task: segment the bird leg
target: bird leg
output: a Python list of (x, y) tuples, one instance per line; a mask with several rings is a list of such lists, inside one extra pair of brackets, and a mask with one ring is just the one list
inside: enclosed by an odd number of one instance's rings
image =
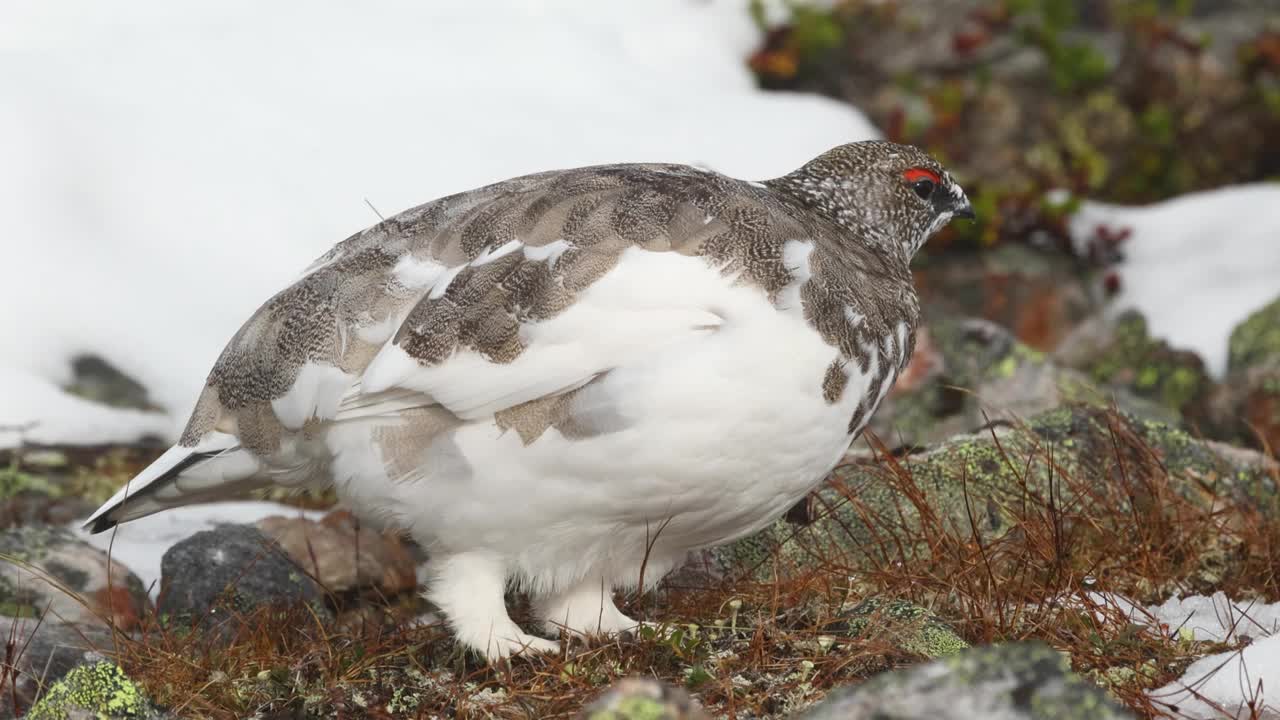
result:
[(536, 605), (537, 615), (543, 620), (544, 626), (548, 632), (558, 632), (563, 629), (576, 636), (608, 635), (636, 629), (640, 623), (623, 614), (615, 605), (611, 596), (611, 587), (598, 578), (583, 581), (565, 591), (539, 600)]
[(559, 652), (559, 642), (530, 635), (522, 631), (510, 618), (505, 605), (506, 569), (500, 561), (486, 553), (461, 553), (432, 559), (428, 565), (430, 577), (425, 596), (441, 610), (451, 625), (459, 642), (480, 653), (490, 662), (513, 655), (531, 652)]

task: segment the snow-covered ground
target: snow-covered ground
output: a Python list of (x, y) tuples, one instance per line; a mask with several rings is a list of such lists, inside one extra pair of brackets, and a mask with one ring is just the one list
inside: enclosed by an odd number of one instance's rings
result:
[(1276, 699), (1280, 681), (1280, 603), (1245, 602), (1229, 599), (1222, 591), (1209, 596), (1171, 597), (1160, 605), (1143, 607), (1121, 596), (1104, 593), (1088, 593), (1087, 598), (1066, 598), (1064, 602), (1093, 612), (1100, 621), (1120, 622), (1127, 621), (1150, 626), (1169, 636), (1198, 641), (1223, 642), (1244, 646), (1236, 650), (1203, 657), (1188, 667), (1180, 679), (1148, 693), (1154, 704), (1171, 717), (1197, 719), (1280, 718), (1280, 703)]
[(1175, 717), (1198, 718), (1248, 718), (1253, 717), (1280, 718), (1280, 702), (1277, 697), (1280, 686), (1280, 604), (1232, 602), (1220, 592), (1210, 597), (1198, 596), (1181, 599), (1170, 599), (1162, 605), (1148, 609), (1164, 627), (1194, 634), (1195, 639), (1236, 642), (1248, 638), (1250, 643), (1241, 650), (1207, 656), (1193, 663), (1179, 680), (1149, 693), (1152, 700)]

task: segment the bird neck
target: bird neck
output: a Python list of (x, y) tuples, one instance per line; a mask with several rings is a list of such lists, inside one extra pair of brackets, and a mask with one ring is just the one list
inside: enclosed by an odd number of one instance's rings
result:
[[(802, 167), (797, 171), (761, 183), (792, 204), (803, 209), (810, 215), (832, 223), (840, 228), (839, 236), (851, 244), (857, 244), (871, 249), (878, 254), (899, 264), (905, 269), (911, 261), (901, 232), (896, 228), (868, 217), (853, 200), (847, 182), (833, 176), (815, 174)], [(838, 248), (831, 248), (834, 254), (840, 255)]]

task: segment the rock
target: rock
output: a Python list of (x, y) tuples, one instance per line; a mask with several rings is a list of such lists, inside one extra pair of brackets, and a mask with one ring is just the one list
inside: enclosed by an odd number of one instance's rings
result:
[(1145, 318), (1139, 312), (1131, 310), (1114, 317), (1102, 313), (1076, 328), (1054, 356), (1062, 365), (1080, 370), (1098, 385), (1123, 391), (1158, 404), (1175, 413), (1190, 426), (1202, 425), (1208, 417), (1208, 399), (1213, 386), (1202, 361), (1194, 352), (1171, 348), (1167, 343), (1149, 335)]
[(385, 597), (413, 590), (417, 587), (416, 564), (412, 553), (397, 534), (360, 526), (349, 511), (334, 511), (319, 521), (298, 517), (269, 517), (259, 521), (256, 526), (267, 536), (278, 542), (293, 562), (315, 578), (326, 591), (333, 593), (370, 589)]
[(120, 408), (129, 408), (147, 411), (160, 411), (161, 409), (150, 400), (146, 388), (137, 381), (119, 370), (102, 357), (91, 354), (81, 354), (72, 359), (72, 381), (63, 388), (66, 392), (94, 402)]
[(932, 663), (880, 674), (859, 685), (833, 691), (819, 704), (800, 716), (801, 720), (941, 720), (981, 718), (992, 720), (1116, 720), (1133, 717), (1109, 699), (1101, 689), (1071, 673), (1067, 657), (1040, 642), (981, 646)]
[(54, 684), (27, 714), (26, 720), (109, 720), (128, 718), (135, 720), (157, 720), (163, 716), (150, 702), (139, 687), (116, 665), (110, 662), (103, 661), (90, 665), (81, 665), (68, 672), (64, 678)]
[(1232, 331), (1229, 342), (1227, 377), (1215, 391), (1210, 401), (1214, 435), (1280, 453), (1280, 297), (1252, 314)]
[(293, 562), (277, 543), (251, 525), (225, 525), (215, 529), (199, 532), (174, 545), (162, 557), (158, 611), (167, 622), (185, 625), (204, 624), (230, 632), (238, 628), (233, 622), (240, 614), (262, 607), (286, 609), (308, 605), (323, 618), (330, 621), (331, 613), (323, 602), (323, 592), (319, 585)]
[(633, 677), (620, 680), (582, 712), (581, 720), (706, 720), (707, 716), (684, 690), (670, 686), (651, 678)]
[(104, 628), (96, 626), (75, 626), (51, 620), (41, 622), (35, 619), (0, 617), (0, 637), (13, 641), (13, 647), (19, 649), (21, 654), (5, 669), (6, 675), (3, 690), (0, 694), (0, 717), (13, 717), (29, 709), (38, 697), (70, 671), (79, 665), (94, 663), (104, 659), (96, 650), (111, 648), (111, 636)]
[(840, 619), (825, 626), (823, 631), (830, 635), (838, 634), (853, 638), (873, 637), (891, 640), (896, 647), (907, 652), (931, 659), (935, 659), (955, 654), (969, 648), (969, 644), (941, 619), (926, 609), (907, 601), (869, 598), (841, 613)]
[[(853, 463), (837, 468), (835, 478), (856, 491), (857, 503), (845, 502), (839, 487), (826, 487), (811, 497), (811, 504), (832, 508), (800, 529), (784, 518), (758, 534), (693, 556), (693, 565), (714, 576), (748, 574), (764, 581), (810, 567), (816, 559), (852, 569), (874, 567), (886, 536), (916, 543), (921, 536), (922, 511), (949, 533), (968, 539), (976, 531), (983, 540), (1002, 537), (1017, 523), (1011, 509), (1025, 506), (1029, 492), (1043, 497), (1050, 488), (1059, 507), (1075, 502), (1075, 487), (1094, 494), (1081, 502), (1099, 503), (1098, 497), (1123, 498), (1135, 506), (1154, 501), (1142, 477), (1167, 473), (1168, 485), (1190, 502), (1209, 507), (1225, 496), (1273, 518), (1276, 511), (1276, 464), (1256, 452), (1238, 449), (1222, 454), (1217, 443), (1200, 441), (1165, 424), (1088, 405), (1070, 405), (1029, 418), (1025, 426), (1001, 426), (979, 434), (954, 438), (927, 451), (897, 460), (912, 481), (911, 496), (893, 474), (893, 467), (873, 462)], [(928, 555), (927, 547), (900, 547), (902, 553)], [(1203, 562), (1222, 556), (1206, 551)]]
[(1048, 356), (1020, 342), (1001, 326), (980, 318), (934, 318), (917, 333), (917, 348), (910, 365), (871, 420), (870, 431), (889, 447), (913, 447), (936, 444), (956, 435), (975, 431), (994, 421), (1011, 421), (1041, 413), (1073, 400), (1085, 400), (1105, 404), (1113, 403), (1140, 416), (1177, 423), (1178, 414), (1122, 390), (1102, 390), (1081, 373), (1055, 364)]
[(79, 539), (66, 528), (43, 525), (29, 525), (0, 531), (0, 554), (18, 562), (0, 562), (0, 614), (15, 617), (37, 617), (75, 624), (100, 624), (110, 617), (117, 628), (127, 631), (134, 628), (152, 606), (140, 580), (127, 568), (113, 560), (108, 571), (108, 554)]
[(1230, 335), (1228, 350), (1228, 372), (1235, 372), (1258, 366), (1271, 365), (1280, 359), (1280, 296), (1271, 302), (1253, 313), (1235, 328)]

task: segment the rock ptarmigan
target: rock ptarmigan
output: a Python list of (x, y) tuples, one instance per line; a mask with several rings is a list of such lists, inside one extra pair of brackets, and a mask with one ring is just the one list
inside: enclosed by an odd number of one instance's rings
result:
[(508, 616), (503, 593), (510, 582), (531, 593), (545, 630), (589, 634), (622, 632), (638, 624), (614, 607), (611, 589), (656, 581), (694, 549), (732, 541), (764, 527), (813, 489), (842, 457), (909, 359), (919, 310), (908, 263), (927, 238), (955, 217), (974, 217), (966, 195), (937, 162), (915, 147), (875, 141), (840, 145), (781, 178), (754, 183), (683, 165), (623, 164), (538, 173), (454, 195), (408, 210), (339, 243), (257, 311), (233, 337), (213, 367), (181, 439), (98, 510), (86, 523), (94, 532), (171, 507), (221, 498), (257, 487), (333, 485), (342, 501), (367, 522), (408, 532), (430, 553), (427, 597), (442, 610), (459, 640), (492, 660), (525, 650), (552, 650), (558, 644), (523, 632)]

